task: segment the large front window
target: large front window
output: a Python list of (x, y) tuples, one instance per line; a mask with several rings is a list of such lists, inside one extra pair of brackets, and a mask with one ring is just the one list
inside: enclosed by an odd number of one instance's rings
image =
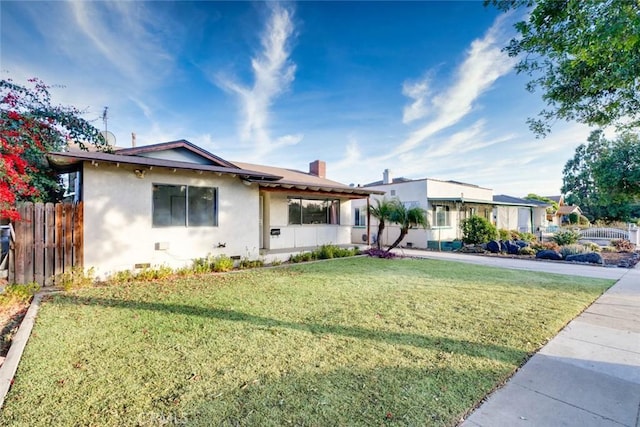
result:
[(435, 227), (449, 227), (450, 225), (449, 206), (437, 205), (433, 207), (433, 223)]
[(179, 226), (195, 227), (202, 226), (217, 226), (217, 189), (212, 187), (200, 187), (180, 185), (153, 184), (153, 204), (152, 225), (156, 227)]
[(308, 199), (292, 197), (288, 199), (289, 224), (339, 224), (339, 217), (340, 207), (339, 200), (335, 199)]

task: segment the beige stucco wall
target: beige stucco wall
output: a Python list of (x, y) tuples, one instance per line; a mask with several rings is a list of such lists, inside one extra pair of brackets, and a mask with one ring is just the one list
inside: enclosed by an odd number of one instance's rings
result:
[[(85, 267), (95, 267), (97, 276), (104, 277), (117, 271), (131, 269), (137, 264), (149, 263), (153, 266), (165, 265), (175, 268), (190, 264), (193, 259), (207, 254), (248, 257), (254, 259), (259, 257), (259, 191), (257, 185), (246, 186), (240, 179), (208, 173), (187, 172), (158, 168), (147, 171), (143, 179), (137, 178), (131, 167), (102, 164), (95, 166), (85, 163), (83, 178), (84, 222), (84, 251)], [(179, 185), (210, 186), (218, 188), (218, 227), (152, 227), (152, 187), (154, 183)], [(156, 243), (162, 243), (167, 249), (157, 250)], [(217, 247), (221, 243), (227, 244), (224, 248)]]

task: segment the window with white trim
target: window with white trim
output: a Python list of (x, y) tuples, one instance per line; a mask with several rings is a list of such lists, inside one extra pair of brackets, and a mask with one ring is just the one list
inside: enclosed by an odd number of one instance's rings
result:
[(443, 205), (434, 205), (433, 208), (433, 223), (434, 227), (450, 227), (450, 216), (449, 214), (450, 210), (449, 206)]
[(174, 226), (193, 227), (218, 226), (218, 211), (217, 188), (179, 185), (153, 184), (152, 227), (169, 227)]

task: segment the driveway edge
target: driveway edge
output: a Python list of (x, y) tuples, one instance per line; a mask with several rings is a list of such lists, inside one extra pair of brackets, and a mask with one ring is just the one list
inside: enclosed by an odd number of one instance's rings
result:
[(12, 341), (11, 345), (4, 362), (0, 368), (0, 409), (2, 408), (7, 394), (8, 394), (24, 350), (34, 325), (36, 316), (40, 306), (43, 297), (43, 293), (39, 293), (34, 296), (25, 316), (22, 321), (18, 330)]

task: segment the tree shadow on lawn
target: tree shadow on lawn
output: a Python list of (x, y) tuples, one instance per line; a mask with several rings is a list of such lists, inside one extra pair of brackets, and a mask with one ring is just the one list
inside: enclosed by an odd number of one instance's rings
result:
[(403, 333), (350, 326), (334, 325), (326, 323), (296, 322), (280, 320), (267, 317), (258, 316), (238, 311), (217, 308), (141, 301), (131, 301), (105, 298), (87, 297), (67, 295), (58, 295), (52, 302), (56, 304), (91, 305), (122, 308), (133, 310), (145, 310), (157, 312), (202, 317), (226, 321), (243, 322), (263, 327), (284, 328), (315, 334), (332, 334), (352, 338), (370, 340), (395, 345), (404, 345), (495, 360), (511, 364), (518, 364), (527, 356), (527, 352), (520, 349), (497, 345), (440, 337), (411, 333)]
[(278, 378), (260, 377), (237, 388), (221, 390), (191, 390), (191, 395), (197, 397), (189, 400), (181, 409), (182, 420), (191, 425), (281, 425), (372, 426), (389, 424), (439, 426), (454, 425), (493, 388), (507, 377), (508, 373), (501, 369), (456, 369), (445, 367), (380, 367), (372, 369), (365, 369), (350, 367), (339, 367), (333, 370), (318, 372), (307, 370), (285, 374)]

